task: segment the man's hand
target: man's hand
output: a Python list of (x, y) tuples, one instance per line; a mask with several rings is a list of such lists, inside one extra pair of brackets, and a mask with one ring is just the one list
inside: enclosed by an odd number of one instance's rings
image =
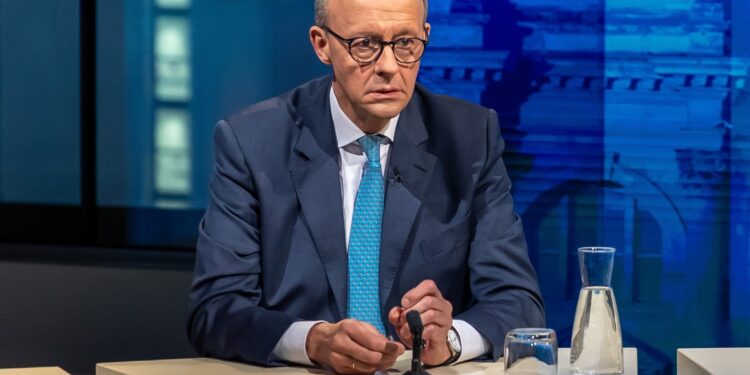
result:
[(338, 373), (348, 374), (365, 373), (372, 373), (378, 370), (386, 370), (392, 367), (396, 360), (405, 350), (402, 344), (389, 340), (378, 332), (372, 325), (352, 319), (346, 319), (334, 324), (328, 323), (320, 323), (313, 326), (309, 332), (306, 343), (306, 350), (311, 360), (319, 364), (329, 367)]
[(402, 341), (411, 349), (412, 337), (406, 318), (406, 313), (411, 310), (419, 311), (424, 328), (422, 338), (427, 343), (422, 353), (422, 361), (428, 365), (438, 365), (446, 361), (451, 355), (446, 335), (452, 326), (452, 306), (450, 302), (443, 298), (434, 281), (430, 280), (425, 280), (404, 295), (401, 302), (403, 306), (391, 308), (388, 317), (390, 323), (394, 325)]

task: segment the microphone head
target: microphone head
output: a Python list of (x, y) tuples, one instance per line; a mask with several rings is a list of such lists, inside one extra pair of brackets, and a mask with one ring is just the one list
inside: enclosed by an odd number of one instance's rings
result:
[(419, 313), (414, 310), (410, 310), (412, 311), (407, 312), (406, 318), (410, 328), (413, 334), (420, 334), (423, 330), (423, 324)]

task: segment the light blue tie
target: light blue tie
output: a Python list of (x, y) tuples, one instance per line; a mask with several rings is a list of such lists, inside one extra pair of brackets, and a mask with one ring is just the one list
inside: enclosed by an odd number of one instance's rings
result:
[(382, 219), (384, 200), (384, 179), (381, 171), (380, 154), (381, 135), (366, 135), (359, 139), (367, 159), (355, 202), (350, 234), (348, 257), (349, 287), (348, 298), (348, 314), (350, 318), (366, 322), (372, 325), (385, 335), (385, 331), (380, 314), (379, 289), (379, 261)]

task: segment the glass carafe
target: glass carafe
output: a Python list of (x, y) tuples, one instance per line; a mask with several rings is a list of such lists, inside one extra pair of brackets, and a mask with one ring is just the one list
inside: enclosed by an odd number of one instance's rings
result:
[(584, 247), (578, 249), (579, 262), (583, 285), (579, 295), (572, 334), (571, 345), (571, 374), (582, 375), (624, 374), (623, 361), (622, 336), (617, 307), (613, 291), (610, 286), (614, 260), (615, 249), (606, 247)]

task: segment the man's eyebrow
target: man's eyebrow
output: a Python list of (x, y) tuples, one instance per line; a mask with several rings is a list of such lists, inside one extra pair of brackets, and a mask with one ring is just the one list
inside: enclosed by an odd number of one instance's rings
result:
[[(379, 32), (368, 30), (364, 30), (358, 31), (351, 32), (351, 36), (348, 38), (367, 37), (371, 37), (381, 39), (383, 39), (383, 35)], [(421, 32), (410, 29), (398, 29), (394, 33), (392, 39), (396, 39), (398, 38), (407, 36), (412, 37), (420, 37)]]
[(398, 33), (394, 34), (393, 39), (396, 39), (406, 37), (417, 37), (421, 38), (420, 33), (411, 32), (410, 30), (410, 32)]
[(420, 35), (420, 31), (415, 31), (414, 29), (408, 28), (409, 29), (406, 28), (402, 29), (396, 29), (396, 32), (394, 32), (394, 39), (399, 37), (408, 36), (418, 36)]

